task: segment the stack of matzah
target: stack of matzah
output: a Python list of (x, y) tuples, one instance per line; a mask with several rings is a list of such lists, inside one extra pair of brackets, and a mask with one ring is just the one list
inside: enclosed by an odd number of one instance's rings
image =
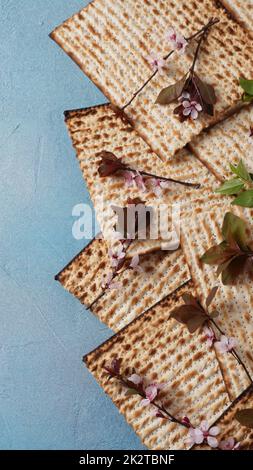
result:
[[(237, 422), (235, 415), (238, 410), (252, 407), (253, 395), (249, 379), (243, 368), (231, 354), (221, 354), (213, 347), (209, 349), (203, 330), (191, 335), (185, 326), (170, 318), (171, 311), (182, 304), (182, 296), (187, 293), (197, 296), (203, 304), (213, 285), (220, 286), (211, 308), (220, 312), (216, 322), (227, 337), (235, 337), (238, 343), (236, 350), (249, 373), (253, 378), (253, 328), (252, 307), (253, 301), (252, 278), (248, 276), (234, 286), (223, 286), (212, 267), (201, 264), (200, 258), (207, 249), (221, 241), (221, 226), (225, 213), (231, 210), (231, 199), (214, 193), (222, 180), (232, 177), (229, 164), (237, 165), (242, 158), (249, 170), (253, 173), (251, 128), (253, 123), (252, 105), (241, 110), (239, 76), (250, 77), (253, 68), (252, 21), (246, 11), (252, 2), (204, 0), (200, 2), (167, 0), (94, 0), (87, 7), (57, 28), (51, 35), (105, 94), (112, 104), (65, 112), (65, 120), (104, 238), (95, 239), (56, 276), (57, 280), (117, 334), (85, 357), (85, 364), (147, 447), (153, 450), (176, 449), (190, 449), (187, 427), (177, 422), (171, 422), (154, 416), (151, 405), (144, 408), (141, 396), (127, 394), (126, 389), (115, 377), (110, 380), (104, 366), (117, 358), (121, 360), (121, 369), (126, 377), (134, 372), (150, 383), (166, 383), (159, 396), (164, 407), (180, 422), (186, 415), (195, 428), (204, 420), (211, 426), (217, 423), (220, 428), (219, 442), (233, 438), (244, 449), (253, 449), (253, 432)], [(207, 23), (210, 17), (219, 17), (220, 21), (212, 30), (203, 45), (197, 72), (215, 87), (218, 99), (213, 119), (202, 115), (199, 120), (180, 123), (173, 113), (173, 106), (154, 105), (158, 92), (185, 74), (192, 60), (192, 50), (184, 56), (175, 55), (169, 62), (169, 76), (157, 75), (125, 110), (127, 120), (115, 111), (115, 105), (122, 108), (151, 74), (145, 57), (153, 50), (164, 56), (169, 50), (164, 36), (169, 27), (173, 27), (187, 37)], [(103, 289), (102, 282), (111, 270), (108, 250), (118, 244), (109, 236), (117, 221), (111, 206), (126, 207), (129, 194), (134, 198), (141, 198), (158, 213), (160, 204), (166, 204), (170, 213), (174, 203), (180, 204), (180, 231), (178, 224), (176, 230), (181, 239), (181, 247), (172, 252), (162, 250), (165, 241), (159, 232), (156, 240), (139, 240), (132, 243), (128, 252), (129, 258), (139, 253), (141, 271), (126, 270), (117, 275), (118, 289)], [(172, 183), (159, 196), (148, 186), (143, 194), (137, 186), (127, 187), (122, 176), (101, 177), (97, 173), (102, 151), (111, 152), (134, 170), (201, 185), (198, 189)], [(247, 220), (249, 237), (253, 232), (252, 211), (232, 208), (233, 212)], [(205, 442), (193, 450), (210, 449)]]

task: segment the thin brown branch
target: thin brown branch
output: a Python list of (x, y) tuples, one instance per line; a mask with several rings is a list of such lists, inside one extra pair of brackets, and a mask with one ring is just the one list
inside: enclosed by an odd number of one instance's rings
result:
[[(123, 264), (122, 262), (119, 270), (117, 267), (113, 273), (113, 275), (111, 281), (112, 282), (114, 281), (116, 277), (126, 271), (128, 268), (123, 269), (123, 267), (126, 261), (126, 256), (123, 261)], [(103, 290), (99, 296), (89, 305), (88, 304), (87, 309), (91, 309), (95, 304), (97, 302), (104, 296), (108, 289), (108, 285), (103, 288)], [(133, 241), (134, 240), (129, 240), (128, 243), (125, 253), (127, 253), (127, 252)]]
[[(195, 39), (199, 36), (201, 36), (200, 40), (198, 44), (198, 49), (199, 49), (203, 38), (205, 37), (210, 28), (216, 24), (220, 21), (218, 18), (213, 18), (209, 20), (209, 22), (198, 31), (192, 35), (187, 38), (185, 38), (187, 42), (190, 42)], [(128, 107), (131, 105), (134, 100), (143, 90), (157, 74), (159, 70), (155, 70), (152, 74), (144, 83), (133, 95), (132, 98), (120, 109), (123, 111)], [(163, 57), (164, 61), (165, 60), (172, 56), (175, 51), (173, 50)], [(197, 54), (198, 56), (198, 51)]]
[[(194, 183), (186, 182), (178, 180), (171, 178), (164, 177), (162, 176), (158, 176), (151, 173), (146, 172), (141, 170), (138, 170), (138, 171), (141, 175), (155, 179), (158, 179), (163, 181), (175, 183), (181, 185), (188, 187), (192, 187), (193, 188), (198, 189), (202, 186), (198, 183)], [(133, 170), (132, 168), (128, 167), (125, 168), (126, 171), (137, 172), (137, 170)]]
[[(170, 421), (178, 424), (187, 428), (188, 428), (187, 424), (186, 424), (178, 419), (169, 412), (163, 405), (158, 402), (154, 400), (150, 403), (155, 406), (161, 413), (166, 415)], [(131, 384), (131, 387), (130, 387), (129, 383), (123, 376), (119, 374), (113, 376), (113, 377), (118, 379), (124, 386), (128, 388), (133, 388), (134, 384)], [(138, 393), (138, 395), (144, 399), (146, 398), (145, 394), (140, 390), (137, 387), (133, 389)]]

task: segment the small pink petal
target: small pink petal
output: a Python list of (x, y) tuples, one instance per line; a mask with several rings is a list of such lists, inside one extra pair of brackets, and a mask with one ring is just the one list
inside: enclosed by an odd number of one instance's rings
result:
[(146, 388), (145, 392), (147, 399), (151, 402), (155, 399), (158, 393), (158, 391), (157, 386), (153, 385), (151, 385)]
[(201, 431), (206, 432), (208, 432), (209, 428), (208, 422), (206, 421), (202, 421), (200, 425), (200, 427)]
[(191, 115), (191, 109), (189, 106), (187, 109), (186, 107), (183, 111), (183, 115), (185, 116), (187, 116)]
[(195, 120), (198, 118), (198, 112), (194, 107), (191, 111), (191, 117), (194, 121)]
[(124, 171), (123, 176), (125, 180), (125, 183), (127, 187), (131, 187), (133, 185), (134, 177), (133, 173), (129, 171)]
[(209, 435), (213, 436), (217, 436), (220, 432), (220, 428), (217, 426), (213, 426), (215, 427), (211, 427), (209, 430)]
[(222, 450), (232, 450), (234, 448), (235, 442), (234, 438), (229, 438), (220, 442), (219, 447)]
[(241, 445), (241, 442), (239, 442), (235, 444), (232, 450), (239, 450)]
[(141, 384), (143, 380), (142, 379), (139, 375), (135, 374), (133, 374), (127, 379), (131, 382), (137, 385)]
[(201, 112), (203, 108), (202, 107), (198, 102), (197, 104), (196, 102), (195, 107), (198, 112)]
[(189, 431), (190, 434), (194, 442), (194, 443), (199, 444), (203, 443), (204, 439), (204, 436), (202, 431), (198, 428), (191, 428)]
[(148, 399), (144, 399), (141, 401), (141, 405), (144, 406), (148, 406), (150, 404), (150, 400)]
[(191, 106), (191, 105), (190, 101), (186, 100), (182, 102), (183, 107), (186, 108), (190, 108)]
[(208, 443), (210, 447), (215, 448), (219, 447), (218, 446), (218, 440), (214, 437), (208, 436), (207, 439), (207, 443)]

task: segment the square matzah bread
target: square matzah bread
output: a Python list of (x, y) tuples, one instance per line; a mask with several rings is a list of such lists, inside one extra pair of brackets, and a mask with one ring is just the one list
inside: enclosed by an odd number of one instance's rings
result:
[(221, 181), (225, 179), (231, 179), (233, 175), (230, 168), (230, 164), (237, 165), (242, 158), (249, 171), (253, 172), (253, 139), (250, 130), (253, 125), (253, 105), (250, 105), (221, 123), (211, 128), (196, 138), (190, 145), (191, 149), (195, 154)]
[(215, 353), (214, 349), (207, 348), (204, 334), (190, 335), (187, 329), (174, 320), (169, 318), (171, 311), (181, 303), (181, 297), (184, 292), (195, 291), (191, 283), (170, 296), (158, 305), (143, 314), (116, 335), (85, 357), (85, 361), (89, 369), (96, 379), (113, 401), (145, 445), (151, 450), (181, 449), (185, 450), (189, 448), (186, 442), (188, 430), (179, 424), (168, 422), (152, 416), (152, 406), (142, 407), (140, 396), (126, 396), (126, 389), (115, 379), (108, 380), (108, 375), (103, 368), (106, 362), (111, 362), (115, 357), (123, 359), (121, 368), (124, 375), (129, 376), (132, 368), (149, 382), (169, 383), (161, 393), (163, 403), (170, 413), (180, 419), (187, 415), (196, 426), (205, 418), (211, 424), (217, 420), (230, 403)]
[[(212, 206), (205, 212), (194, 213), (194, 216), (183, 222), (181, 228), (183, 250), (199, 297), (203, 304), (212, 287), (218, 285), (219, 289), (212, 305), (212, 308), (220, 312), (217, 322), (228, 337), (235, 337), (238, 341), (237, 351), (250, 373), (253, 377), (253, 289), (252, 278), (246, 276), (233, 286), (224, 286), (221, 281), (216, 275), (216, 267), (204, 264), (200, 260), (201, 256), (212, 246), (222, 242), (221, 229), (225, 213), (231, 210), (231, 206), (227, 205), (221, 205), (219, 206)], [(236, 398), (248, 386), (249, 382), (241, 366), (235, 368), (231, 366), (231, 354), (226, 354), (219, 357), (223, 371), (224, 377), (229, 389), (231, 398)], [(246, 211), (234, 209), (232, 211), (241, 217), (245, 218)], [(252, 237), (252, 217), (251, 219), (251, 234)]]
[(173, 292), (181, 286), (190, 280), (190, 276), (187, 264), (181, 250), (172, 253), (168, 252), (158, 252), (141, 257), (141, 265), (143, 272), (128, 271), (118, 277), (118, 280), (122, 283), (122, 287), (118, 290), (107, 290), (104, 296), (96, 302), (95, 301), (102, 292), (101, 284), (103, 276), (108, 273), (109, 263), (107, 252), (107, 246), (104, 240), (99, 240), (95, 239), (58, 274), (56, 278), (63, 286), (67, 290), (79, 299), (81, 303), (87, 307), (93, 304), (91, 311), (103, 322), (113, 330), (118, 331), (129, 323), (136, 317)]
[(126, 0), (117, 2), (110, 0), (94, 0), (85, 8), (54, 30), (51, 36), (96, 84), (113, 104), (121, 107), (126, 104), (133, 94), (147, 79), (152, 74), (145, 58), (153, 50), (163, 56), (170, 52), (170, 47), (164, 36), (170, 27), (174, 27), (187, 37), (198, 30), (213, 17), (219, 17), (220, 23), (214, 26), (203, 46), (198, 63), (197, 71), (202, 78), (215, 86), (218, 101), (215, 107), (215, 115), (212, 119), (203, 114), (195, 121), (188, 120), (182, 124), (172, 112), (176, 105), (163, 106), (154, 103), (161, 89), (182, 78), (192, 63), (192, 51), (183, 56), (174, 54), (169, 61), (169, 73), (164, 76), (158, 74), (126, 110), (127, 115), (133, 119), (137, 131), (157, 154), (165, 160), (170, 158), (204, 128), (224, 117), (226, 113), (236, 106), (242, 95), (238, 80), (242, 75), (249, 79), (253, 68), (253, 50), (251, 38), (236, 21), (228, 15), (222, 5), (215, 0), (203, 0), (199, 2), (192, 0)]
[[(112, 205), (122, 207), (127, 205), (128, 198), (139, 198), (146, 201), (146, 205), (151, 207), (158, 213), (161, 204), (167, 204), (168, 219), (170, 220), (174, 203), (180, 203), (181, 217), (190, 210), (193, 204), (201, 206), (207, 198), (220, 199), (220, 196), (215, 195), (213, 190), (217, 185), (215, 178), (209, 173), (205, 166), (200, 163), (196, 157), (186, 150), (182, 150), (171, 161), (163, 162), (158, 157), (128, 123), (122, 121), (121, 117), (117, 116), (109, 104), (80, 110), (65, 112), (66, 123), (80, 166), (84, 178), (87, 183), (101, 229), (105, 239), (111, 247), (115, 245), (115, 241), (110, 239), (110, 235), (117, 221), (117, 214), (112, 209)], [(123, 177), (113, 176), (101, 178), (98, 172), (101, 151), (108, 151), (114, 154), (130, 167), (137, 170), (192, 183), (201, 183), (201, 189), (195, 189), (170, 182), (168, 189), (164, 189), (162, 197), (158, 198), (150, 187), (144, 192), (135, 186), (127, 187)], [(131, 246), (127, 255), (132, 257), (136, 250), (139, 254), (150, 252), (161, 247), (162, 240), (135, 241)], [(173, 228), (169, 221), (169, 229)]]

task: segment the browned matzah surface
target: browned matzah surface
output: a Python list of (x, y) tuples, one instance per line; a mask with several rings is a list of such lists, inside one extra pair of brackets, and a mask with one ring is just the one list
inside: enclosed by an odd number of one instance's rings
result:
[[(240, 441), (240, 450), (253, 450), (253, 430), (242, 425), (235, 419), (235, 415), (237, 411), (248, 408), (253, 408), (253, 393), (251, 388), (250, 390), (243, 394), (228, 410), (220, 420), (218, 420), (217, 424), (220, 428), (219, 441), (225, 440), (232, 437), (238, 444)], [(195, 446), (193, 450), (211, 450), (210, 446)]]
[(152, 416), (152, 407), (143, 407), (139, 396), (125, 396), (125, 389), (114, 379), (108, 381), (108, 375), (103, 369), (104, 364), (116, 357), (122, 358), (122, 371), (126, 375), (132, 373), (131, 368), (151, 382), (168, 383), (167, 387), (161, 392), (161, 398), (166, 408), (175, 416), (179, 418), (187, 415), (197, 427), (204, 417), (211, 424), (218, 419), (230, 403), (214, 350), (206, 348), (206, 341), (203, 335), (190, 335), (185, 327), (169, 318), (170, 312), (180, 303), (182, 293), (194, 289), (192, 284), (188, 284), (155, 307), (138, 318), (124, 329), (86, 357), (86, 363), (89, 369), (96, 379), (113, 401), (145, 445), (152, 450), (175, 449), (187, 449), (186, 439), (188, 434), (187, 429), (177, 424), (164, 421)]
[(208, 130), (195, 139), (190, 145), (192, 150), (195, 154), (221, 181), (233, 177), (229, 164), (233, 164), (237, 165), (242, 158), (249, 170), (253, 173), (253, 138), (250, 134), (250, 129), (253, 125), (253, 106), (251, 105), (235, 114), (225, 121)]
[(219, 17), (220, 23), (213, 28), (203, 47), (198, 66), (199, 75), (215, 86), (218, 99), (214, 119), (203, 115), (195, 122), (189, 120), (182, 125), (173, 113), (175, 105), (165, 106), (154, 104), (159, 91), (184, 75), (192, 61), (192, 53), (187, 52), (187, 56), (173, 56), (169, 63), (169, 75), (161, 76), (157, 75), (125, 112), (133, 119), (137, 131), (164, 160), (168, 159), (212, 122), (219, 120), (236, 105), (241, 96), (241, 91), (238, 82), (240, 76), (249, 77), (253, 69), (252, 41), (242, 27), (227, 14), (222, 6), (214, 0), (203, 0), (197, 3), (193, 0), (127, 0), (115, 2), (108, 0), (95, 0), (80, 12), (55, 29), (51, 36), (73, 59), (115, 105), (121, 106), (125, 104), (136, 90), (143, 84), (151, 72), (145, 57), (153, 50), (162, 55), (171, 51), (163, 36), (171, 25), (179, 30), (187, 37), (200, 28), (212, 17)]
[[(158, 252), (151, 255), (146, 255), (141, 258), (142, 273), (138, 273), (133, 271), (128, 271), (118, 277), (118, 280), (122, 283), (122, 287), (118, 290), (107, 290), (106, 294), (92, 306), (92, 312), (97, 315), (99, 319), (110, 327), (115, 331), (118, 331), (143, 312), (173, 292), (182, 285), (190, 280), (189, 271), (181, 250), (179, 250), (173, 253), (165, 252)], [(108, 272), (109, 260), (108, 262), (106, 243), (102, 240), (95, 240), (78, 255), (57, 277), (62, 286), (79, 299), (85, 306), (89, 306), (102, 292), (101, 283), (103, 275)]]
[[(231, 211), (231, 206), (220, 206), (210, 207), (209, 211), (197, 213), (184, 225), (184, 221), (181, 227), (182, 239), (182, 244), (187, 262), (200, 299), (203, 303), (206, 297), (213, 286), (218, 285), (219, 289), (214, 302), (212, 308), (220, 312), (217, 322), (229, 337), (236, 337), (238, 341), (237, 351), (253, 377), (253, 320), (252, 316), (253, 306), (253, 286), (251, 277), (242, 279), (234, 286), (224, 286), (219, 278), (217, 279), (215, 266), (206, 265), (200, 262), (200, 258), (206, 251), (210, 247), (222, 241), (221, 230), (224, 216), (227, 211)], [(242, 391), (246, 389), (248, 381), (241, 367), (231, 367), (231, 355), (220, 355), (220, 361), (222, 366), (225, 379), (232, 398), (237, 398)], [(239, 216), (244, 217), (246, 212), (233, 209)], [(252, 238), (252, 217), (251, 219), (251, 240)]]

